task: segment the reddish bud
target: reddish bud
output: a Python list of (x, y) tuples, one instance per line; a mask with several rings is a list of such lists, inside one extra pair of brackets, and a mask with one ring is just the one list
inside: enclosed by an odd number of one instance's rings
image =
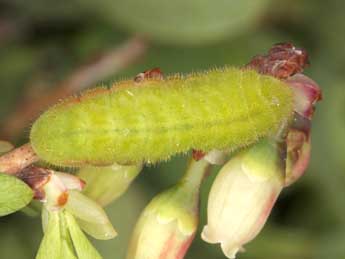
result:
[(193, 148), (192, 155), (193, 159), (196, 161), (198, 161), (202, 159), (206, 154), (206, 153), (200, 150), (194, 150)]
[(26, 168), (19, 172), (16, 176), (26, 183), (28, 185), (29, 185), (34, 192), (34, 197), (32, 198), (39, 200), (44, 200), (45, 197), (44, 186), (49, 182), (51, 173), (47, 170), (42, 168), (40, 168), (33, 166), (31, 166)]
[(266, 74), (281, 79), (285, 79), (297, 73), (301, 73), (305, 67), (309, 64), (308, 54), (305, 50), (301, 48), (297, 48), (290, 43), (280, 43), (273, 46), (269, 51), (268, 55), (259, 55), (254, 57), (245, 67), (255, 70), (262, 74)]
[(320, 88), (317, 83), (308, 77), (302, 74), (297, 74), (285, 80), (293, 90), (295, 97), (295, 111), (302, 116), (311, 119), (314, 111), (316, 102), (322, 100), (322, 93)]
[(304, 173), (309, 164), (311, 149), (311, 139), (310, 135), (305, 132), (298, 130), (294, 129), (290, 129), (288, 133), (286, 143), (287, 141), (287, 152), (286, 167), (286, 171), (285, 186), (290, 185), (299, 179)]
[(163, 80), (163, 74), (160, 68), (156, 67), (158, 68), (155, 68), (142, 72), (135, 76), (134, 81), (138, 83), (143, 81), (147, 79), (159, 80)]

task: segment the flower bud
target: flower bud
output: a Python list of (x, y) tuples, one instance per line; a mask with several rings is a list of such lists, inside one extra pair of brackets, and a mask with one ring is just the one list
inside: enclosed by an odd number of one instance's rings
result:
[(285, 186), (289, 186), (303, 175), (309, 163), (311, 150), (311, 121), (315, 107), (316, 102), (322, 99), (322, 95), (321, 90), (317, 84), (317, 83), (308, 77), (302, 74), (297, 74), (285, 80), (293, 90), (295, 102), (294, 107), (295, 112), (294, 119), (287, 133), (286, 140), (287, 148), (286, 173)]
[(317, 83), (308, 77), (302, 74), (297, 74), (285, 80), (287, 84), (293, 89), (295, 102), (295, 111), (302, 116), (306, 118), (311, 119), (314, 111), (314, 107), (317, 101), (322, 100), (322, 95), (321, 90)]
[(241, 152), (231, 159), (220, 171), (213, 184), (209, 195), (208, 206), (208, 222), (202, 232), (202, 237), (206, 242), (213, 243), (220, 243), (224, 254), (229, 258), (235, 258), (237, 252), (241, 250), (242, 246), (252, 240), (259, 232), (265, 223), (276, 200), (284, 185), (284, 158), (280, 149), (275, 142), (263, 140), (253, 146)]
[(142, 168), (142, 164), (130, 165), (121, 165), (116, 164), (109, 166), (99, 167), (89, 166), (81, 168), (78, 174), (78, 176), (87, 182), (86, 186), (83, 191), (83, 193), (97, 202), (102, 206), (106, 206), (124, 193), (132, 182), (140, 172)]
[(205, 160), (192, 161), (186, 174), (182, 180), (175, 186), (155, 197), (143, 211), (133, 233), (128, 252), (127, 259), (182, 259), (187, 251), (195, 235), (197, 229), (198, 219), (199, 190), (201, 182), (209, 166)]
[(305, 132), (298, 130), (294, 129), (290, 129), (288, 133), (286, 141), (287, 143), (287, 150), (286, 169), (285, 186), (289, 186), (300, 178), (304, 173), (309, 163), (311, 150), (311, 139), (310, 134), (306, 134)]

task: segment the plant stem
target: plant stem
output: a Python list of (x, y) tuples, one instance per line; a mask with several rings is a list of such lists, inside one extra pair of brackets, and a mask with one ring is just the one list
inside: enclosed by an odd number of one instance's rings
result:
[(26, 167), (38, 161), (39, 159), (29, 143), (26, 144), (7, 153), (0, 157), (0, 172), (8, 174), (13, 175), (22, 170)]
[(198, 161), (192, 159), (189, 163), (188, 167), (184, 176), (182, 177), (181, 182), (183, 184), (187, 187), (188, 190), (195, 190), (193, 191), (195, 195), (199, 195), (199, 192), (200, 186), (203, 180), (207, 175), (208, 174), (211, 167), (211, 164), (206, 161), (207, 160), (202, 159)]

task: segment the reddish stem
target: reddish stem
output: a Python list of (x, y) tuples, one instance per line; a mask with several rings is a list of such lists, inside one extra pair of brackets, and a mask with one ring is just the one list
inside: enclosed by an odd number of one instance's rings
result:
[(39, 159), (35, 152), (33, 150), (30, 144), (29, 143), (22, 146), (11, 151), (0, 157), (0, 172), (13, 175), (22, 170), (28, 166), (38, 161)]

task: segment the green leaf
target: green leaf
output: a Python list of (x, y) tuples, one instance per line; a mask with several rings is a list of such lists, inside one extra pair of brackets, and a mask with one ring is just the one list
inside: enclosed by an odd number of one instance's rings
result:
[(6, 174), (0, 173), (0, 216), (4, 216), (19, 210), (24, 207), (32, 200), (33, 194), (32, 190), (22, 181), (15, 177)]
[(50, 211), (48, 215), (49, 218), (48, 223), (45, 234), (40, 246), (39, 250), (37, 254), (36, 259), (60, 259), (65, 257), (61, 257), (62, 245), (61, 233), (60, 228), (60, 220), (59, 213), (61, 212), (52, 212)]
[(101, 256), (85, 236), (78, 225), (78, 224), (72, 215), (66, 211), (64, 213), (66, 222), (68, 226), (71, 238), (78, 258), (87, 259), (95, 259), (102, 258)]
[(229, 36), (238, 34), (257, 24), (257, 19), (265, 10), (269, 3), (267, 0), (243, 0), (239, 1), (231, 0), (212, 1), (204, 0), (177, 0), (171, 1), (149, 0), (103, 0), (104, 4), (97, 3), (96, 9), (101, 9), (104, 18), (115, 22), (117, 26), (122, 26), (130, 31), (145, 35), (152, 39), (171, 44), (173, 43), (184, 44), (204, 44), (211, 41), (223, 39)]

